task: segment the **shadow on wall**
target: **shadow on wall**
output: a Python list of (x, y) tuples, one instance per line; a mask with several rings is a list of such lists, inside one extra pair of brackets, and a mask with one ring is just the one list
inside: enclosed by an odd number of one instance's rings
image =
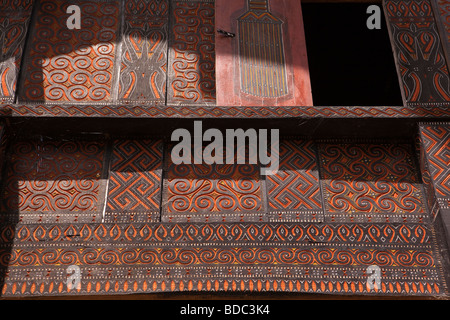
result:
[[(19, 80), (18, 103), (69, 103), (74, 104), (99, 103), (132, 103), (165, 104), (168, 90), (175, 105), (181, 101), (191, 103), (201, 99), (214, 101), (215, 94), (214, 73), (214, 6), (212, 2), (204, 5), (203, 2), (171, 2), (164, 0), (128, 1), (124, 3), (118, 0), (107, 2), (101, 1), (79, 2), (60, 0), (37, 0), (35, 6)], [(80, 7), (81, 17), (81, 29), (68, 30), (67, 23), (70, 16), (66, 10), (73, 2)], [(171, 76), (171, 82), (168, 88), (167, 75)], [(168, 71), (169, 60), (171, 67)], [(168, 6), (175, 6), (172, 10)]]
[[(187, 3), (173, 9), (177, 18), (171, 19), (168, 0), (148, 1), (153, 5), (142, 15), (135, 14), (141, 10), (132, 0), (125, 3), (125, 19), (121, 19), (119, 1), (104, 3), (95, 1), (82, 4), (83, 17), (80, 30), (68, 30), (66, 25), (69, 15), (65, 12), (72, 1), (36, 1), (34, 15), (22, 66), (18, 92), (19, 102), (90, 103), (102, 103), (116, 101), (134, 103), (141, 101), (158, 104), (166, 104), (166, 95), (171, 104), (215, 101), (214, 60), (209, 61), (203, 57), (214, 57), (214, 47), (207, 43), (208, 36), (214, 39), (215, 31), (200, 22), (212, 20), (205, 10), (195, 9), (200, 18), (188, 19), (187, 14), (191, 8)], [(304, 3), (302, 7), (314, 104), (325, 106), (402, 106), (402, 101), (391, 46), (384, 17), (381, 30), (369, 30), (366, 26), (368, 4), (324, 4)], [(1, 56), (2, 95), (13, 93), (15, 80), (12, 64), (23, 48), (10, 47)], [(1, 36), (9, 42), (24, 43), (26, 29), (15, 16), (9, 19), (1, 18), (5, 27)], [(30, 8), (31, 0), (20, 0)], [(168, 38), (172, 32), (175, 36), (170, 42)], [(175, 23), (184, 19), (185, 25)], [(168, 84), (167, 77), (174, 79)]]

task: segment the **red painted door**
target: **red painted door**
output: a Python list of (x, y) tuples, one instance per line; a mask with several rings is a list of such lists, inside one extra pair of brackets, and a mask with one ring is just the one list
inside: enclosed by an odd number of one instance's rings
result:
[(255, 1), (251, 0), (216, 0), (216, 28), (235, 34), (235, 37), (227, 37), (220, 33), (216, 34), (216, 65), (217, 105), (222, 106), (312, 106), (312, 98), (301, 6), (300, 1), (278, 0)]

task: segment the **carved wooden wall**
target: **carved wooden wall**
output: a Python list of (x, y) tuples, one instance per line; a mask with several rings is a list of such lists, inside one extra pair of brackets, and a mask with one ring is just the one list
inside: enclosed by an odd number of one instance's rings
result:
[(234, 33), (236, 37), (228, 37), (218, 34), (216, 38), (216, 57), (218, 106), (312, 106), (312, 98), (300, 1), (275, 1), (271, 0), (263, 1), (239, 0), (228, 1), (224, 0), (216, 0), (217, 11), (222, 13), (216, 17), (216, 28)]
[(448, 106), (450, 102), (450, 83), (449, 72), (432, 7), (430, 1), (426, 0), (417, 1), (413, 0), (406, 1), (400, 0), (385, 0), (384, 6), (398, 70), (404, 104), (414, 106), (422, 106), (431, 105)]

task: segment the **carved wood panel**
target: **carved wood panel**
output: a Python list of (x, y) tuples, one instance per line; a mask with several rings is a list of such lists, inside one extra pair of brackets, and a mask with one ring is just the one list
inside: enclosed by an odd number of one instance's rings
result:
[(65, 102), (76, 103), (113, 101), (113, 86), (117, 76), (115, 72), (115, 63), (116, 51), (120, 21), (119, 17), (120, 11), (119, 1), (81, 1), (77, 3), (81, 10), (81, 29), (67, 29), (67, 7), (74, 3), (67, 0), (40, 0), (26, 58), (23, 74), (24, 80), (23, 89), (20, 93), (20, 100), (26, 102), (33, 102), (58, 103)]
[(29, 26), (34, 0), (4, 0), (0, 2), (0, 103), (13, 103), (15, 99), (16, 90), (25, 42)]
[(450, 68), (450, 0), (437, 0), (432, 2), (433, 7), (438, 28), (443, 48), (446, 56), (447, 62), (447, 68)]
[(312, 98), (301, 6), (300, 1), (278, 0), (257, 1), (253, 0), (216, 0), (216, 9), (218, 13), (216, 20), (216, 28), (233, 33), (235, 37), (228, 37), (218, 34), (216, 36), (217, 98), (217, 104), (221, 106), (312, 106)]
[(408, 1), (388, 0), (384, 3), (392, 45), (394, 50), (394, 55), (397, 65), (404, 105), (435, 105), (448, 106), (450, 102), (450, 81), (448, 69), (430, 1), (426, 0), (418, 1)]
[(214, 0), (190, 1), (182, 1), (172, 0), (171, 5), (170, 50), (169, 52), (167, 105), (171, 106), (176, 105), (215, 105), (216, 100), (215, 71), (214, 21), (215, 19)]
[(121, 67), (119, 79), (119, 101), (124, 102), (141, 103), (145, 102), (155, 104), (165, 104), (166, 98), (168, 34), (169, 0), (132, 0), (125, 3), (124, 21), (122, 35), (122, 44)]
[(46, 221), (49, 216), (48, 221), (77, 221), (79, 217), (87, 216), (92, 221), (100, 221), (105, 201), (106, 187), (105, 164), (105, 141), (82, 141), (74, 140), (68, 141), (40, 140), (34, 139), (32, 140), (21, 140), (12, 142), (9, 149), (6, 174), (3, 184), (1, 206), (2, 215), (9, 219), (14, 215), (24, 222), (38, 222), (36, 217), (41, 216)]

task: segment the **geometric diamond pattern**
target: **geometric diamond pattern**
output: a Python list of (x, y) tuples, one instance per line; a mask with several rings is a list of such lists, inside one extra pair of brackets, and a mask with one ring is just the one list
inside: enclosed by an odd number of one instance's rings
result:
[[(84, 164), (91, 160), (107, 158), (111, 159), (108, 201), (103, 207), (100, 200), (97, 207), (108, 210), (103, 223), (82, 223), (75, 221), (54, 225), (50, 223), (23, 223), (3, 225), (0, 233), (0, 276), (0, 296), (79, 295), (189, 291), (249, 291), (351, 294), (440, 295), (447, 291), (441, 272), (441, 263), (435, 233), (428, 221), (413, 223), (402, 222), (405, 214), (420, 216), (422, 209), (408, 190), (420, 188), (411, 145), (406, 143), (358, 143), (354, 144), (323, 142), (319, 144), (320, 157), (315, 156), (315, 142), (299, 140), (281, 141), (279, 150), (280, 166), (276, 175), (261, 178), (259, 165), (174, 165), (167, 147), (163, 160), (163, 142), (159, 140), (120, 140), (107, 143), (87, 142), (79, 143), (55, 142), (15, 143), (7, 172), (25, 177), (31, 183), (33, 175), (49, 182), (61, 172), (73, 172), (72, 177), (87, 177), (94, 181), (104, 175), (108, 168)], [(383, 213), (383, 223), (332, 223), (315, 223), (324, 217)], [(67, 284), (67, 268), (75, 263), (81, 270), (81, 287), (73, 291)], [(367, 287), (367, 267), (375, 264), (381, 268), (381, 284), (375, 290)], [(353, 213), (339, 208), (339, 193), (343, 194), (355, 209), (370, 203), (374, 208)], [(149, 223), (142, 218), (158, 213), (161, 206), (163, 222), (177, 223)], [(164, 198), (160, 203), (163, 161), (166, 168)], [(391, 210), (380, 210), (385, 203), (384, 195), (396, 205)], [(75, 170), (69, 170), (65, 158), (81, 165)], [(385, 217), (400, 215), (400, 223), (393, 223)], [(334, 190), (339, 183), (348, 184), (340, 193)], [(325, 205), (320, 205), (321, 189), (325, 190)], [(106, 220), (115, 215), (119, 217), (120, 223)], [(403, 207), (418, 205), (410, 213)], [(124, 217), (135, 217), (124, 224)], [(324, 180), (319, 182), (318, 168)], [(315, 159), (320, 158), (320, 168)]]
[(163, 145), (161, 140), (115, 140), (113, 149), (110, 173), (108, 199), (106, 212), (135, 213), (144, 213), (159, 212), (161, 193), (162, 161), (162, 149)]
[(420, 131), (425, 153), (425, 157), (427, 160), (429, 172), (436, 194), (437, 199), (443, 209), (450, 207), (449, 203), (450, 199), (450, 124), (428, 124), (426, 125), (422, 125)]
[(322, 199), (320, 191), (319, 176), (313, 141), (291, 140), (282, 140), (280, 144), (279, 156), (280, 164), (278, 172), (273, 175), (268, 175), (266, 178), (269, 211), (273, 213), (272, 218), (278, 221), (282, 220), (305, 221), (309, 220), (318, 221), (322, 219)]

